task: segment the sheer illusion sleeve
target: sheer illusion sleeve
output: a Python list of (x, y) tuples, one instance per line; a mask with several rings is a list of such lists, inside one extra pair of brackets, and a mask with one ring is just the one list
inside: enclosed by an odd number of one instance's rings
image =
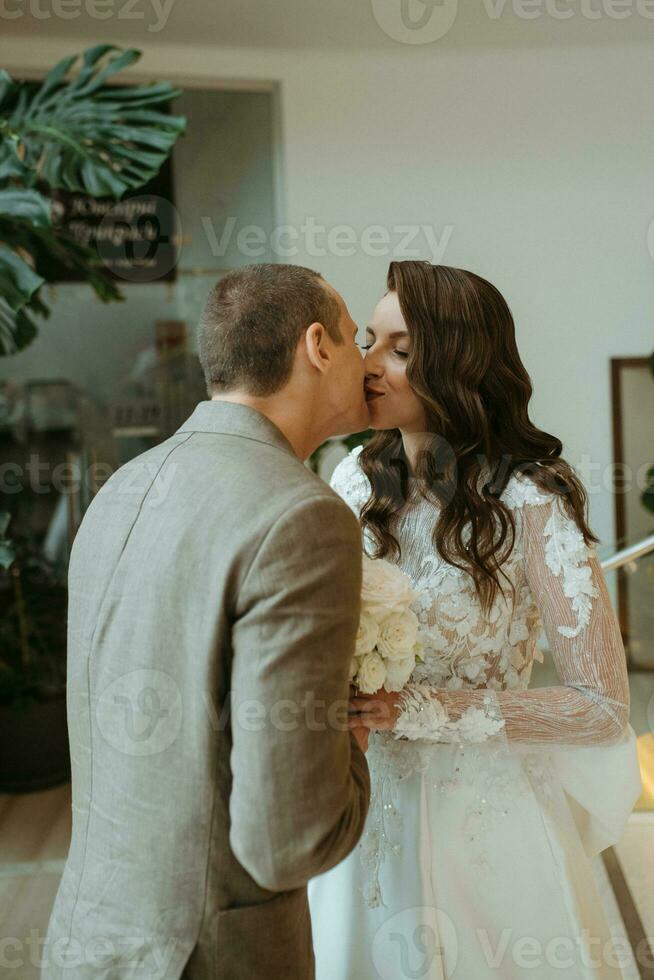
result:
[(331, 487), (350, 507), (359, 519), (361, 509), (369, 497), (370, 485), (365, 475), (358, 464), (358, 457), (363, 447), (358, 445), (336, 465), (329, 482)]
[(538, 503), (525, 503), (516, 514), (521, 536), (525, 579), (539, 613), (560, 682), (557, 686), (527, 690), (499, 690), (493, 689), (443, 690), (423, 682), (409, 683), (400, 696), (401, 712), (394, 731), (395, 738), (422, 739), (438, 742), (480, 742), (491, 738), (515, 742), (581, 745), (607, 744), (619, 741), (629, 721), (629, 692), (624, 650), (618, 624), (595, 551), (585, 544), (583, 536), (557, 495), (536, 496)]

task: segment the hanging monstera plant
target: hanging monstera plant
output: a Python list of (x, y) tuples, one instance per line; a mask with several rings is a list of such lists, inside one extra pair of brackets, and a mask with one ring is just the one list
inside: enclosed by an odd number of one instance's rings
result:
[(121, 294), (93, 251), (75, 241), (65, 230), (53, 224), (50, 190), (80, 191), (95, 197), (120, 198), (128, 191), (141, 187), (157, 174), (185, 127), (185, 119), (162, 110), (164, 106), (181, 93), (165, 82), (132, 86), (107, 85), (115, 76), (138, 60), (141, 53), (133, 49), (122, 51), (110, 45), (99, 45), (82, 54), (63, 59), (46, 77), (40, 86), (13, 81), (6, 72), (0, 70), (0, 356), (25, 348), (37, 334), (36, 318), (49, 315), (40, 292), (44, 283), (57, 281), (64, 270), (73, 270), (89, 283), (102, 301), (121, 300)]

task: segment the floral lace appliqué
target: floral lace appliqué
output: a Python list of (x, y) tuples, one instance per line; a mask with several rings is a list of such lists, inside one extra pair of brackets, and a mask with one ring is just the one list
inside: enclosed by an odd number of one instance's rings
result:
[(576, 637), (587, 627), (590, 617), (592, 605), (591, 600), (599, 594), (592, 581), (592, 571), (588, 561), (591, 553), (580, 530), (573, 522), (564, 520), (558, 502), (552, 507), (552, 511), (544, 530), (547, 541), (545, 547), (545, 561), (554, 575), (562, 576), (565, 595), (571, 600), (571, 605), (576, 617), (576, 627), (558, 626), (558, 630), (561, 635), (570, 638)]
[(405, 738), (411, 740), (421, 739), (440, 742), (482, 742), (494, 737), (504, 728), (505, 721), (499, 716), (491, 696), (484, 698), (483, 707), (472, 706), (466, 709), (457, 720), (451, 720), (446, 710), (434, 694), (432, 683), (410, 683), (401, 693), (399, 697), (401, 711), (394, 730), (394, 738)]

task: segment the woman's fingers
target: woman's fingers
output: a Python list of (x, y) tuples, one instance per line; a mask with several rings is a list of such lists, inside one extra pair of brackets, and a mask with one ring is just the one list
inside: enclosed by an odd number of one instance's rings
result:
[(349, 700), (350, 708), (360, 712), (367, 712), (374, 711), (377, 702), (359, 697), (356, 697)]
[(374, 731), (379, 731), (392, 730), (393, 725), (390, 719), (381, 716), (373, 713), (369, 713), (356, 716), (348, 720), (348, 728), (365, 728)]
[(375, 718), (371, 715), (357, 715), (348, 719), (348, 728), (353, 729), (360, 728), (373, 729), (375, 726)]
[(392, 730), (398, 715), (387, 702), (373, 701), (375, 700), (365, 702), (360, 699), (353, 699), (350, 703), (351, 713), (348, 720), (349, 727), (360, 726), (375, 730)]
[(350, 710), (354, 710), (363, 713), (376, 713), (385, 716), (391, 714), (391, 706), (387, 701), (371, 700), (366, 700), (359, 698), (354, 698), (349, 701)]

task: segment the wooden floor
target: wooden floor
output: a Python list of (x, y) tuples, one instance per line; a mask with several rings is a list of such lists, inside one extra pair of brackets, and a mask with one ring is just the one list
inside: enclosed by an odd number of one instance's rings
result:
[(70, 783), (61, 787), (38, 793), (12, 796), (0, 795), (0, 935), (5, 942), (0, 976), (13, 980), (36, 980), (39, 975), (39, 940), (43, 940), (68, 848), (71, 828), (70, 809)]

